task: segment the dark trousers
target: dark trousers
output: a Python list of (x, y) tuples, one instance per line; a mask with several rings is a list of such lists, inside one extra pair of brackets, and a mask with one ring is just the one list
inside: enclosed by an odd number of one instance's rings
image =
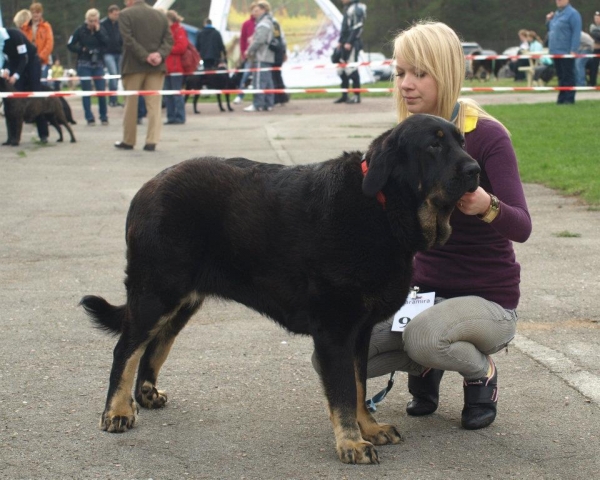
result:
[[(575, 58), (556, 58), (554, 61), (559, 84), (560, 87), (575, 86), (576, 81), (575, 62)], [(576, 91), (572, 90), (570, 91), (560, 91), (558, 95), (557, 104), (574, 104)]]
[[(21, 91), (41, 91), (41, 63), (37, 55), (29, 60), (24, 73), (17, 81), (15, 85), (16, 90)], [(37, 117), (35, 121), (40, 140), (45, 140), (49, 137), (48, 124), (44, 117)]]
[[(359, 73), (358, 68), (352, 69), (338, 68), (338, 73), (341, 79), (341, 88), (349, 88), (350, 82), (352, 80), (352, 88), (357, 89), (361, 88), (360, 81), (360, 77)], [(342, 47), (342, 56), (341, 61), (350, 63), (358, 61), (358, 55), (359, 51), (354, 48), (350, 51), (346, 50)], [(354, 70), (350, 73), (347, 73), (347, 70)], [(357, 92), (356, 95), (360, 95)]]
[[(590, 59), (588, 64), (590, 71), (590, 81), (589, 86), (597, 86), (597, 77), (600, 61), (600, 57)], [(600, 53), (600, 48), (598, 48), (593, 51), (594, 54), (599, 55)]]

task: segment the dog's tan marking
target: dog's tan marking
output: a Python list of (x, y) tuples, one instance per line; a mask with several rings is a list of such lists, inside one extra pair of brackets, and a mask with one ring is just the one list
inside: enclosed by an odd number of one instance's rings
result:
[[(156, 379), (160, 370), (166, 360), (175, 341), (176, 337), (169, 334), (169, 329), (170, 323), (176, 316), (183, 307), (200, 305), (204, 300), (206, 296), (194, 291), (182, 299), (178, 306), (170, 313), (160, 318), (156, 325), (150, 332), (149, 342), (153, 339), (157, 339), (157, 344), (151, 356), (148, 360), (150, 370), (154, 373)], [(149, 409), (162, 408), (167, 403), (168, 397), (165, 391), (157, 389), (155, 384), (145, 380), (140, 390), (136, 392), (136, 399), (141, 406)]]
[(146, 344), (142, 344), (127, 361), (117, 391), (112, 398), (109, 406), (102, 416), (101, 421), (101, 428), (110, 432), (122, 432), (133, 427), (137, 418), (137, 414), (138, 410), (137, 405), (131, 395), (134, 377), (141, 357), (146, 347)]
[(334, 433), (336, 440), (336, 449), (339, 457), (342, 462), (352, 464), (375, 464), (379, 463), (377, 452), (372, 443), (366, 441), (361, 437), (358, 425), (355, 421), (349, 421), (347, 417), (343, 415), (338, 411), (333, 411), (331, 417)]
[(440, 138), (443, 138), (444, 136), (444, 132), (442, 130), (438, 130), (437, 132), (437, 136)]
[(364, 439), (376, 445), (398, 444), (404, 440), (402, 436), (395, 426), (387, 424), (379, 424), (368, 410), (365, 403), (366, 393), (359, 379), (358, 371), (355, 365), (355, 373), (357, 393), (357, 419), (361, 434)]
[(452, 211), (446, 214), (441, 214), (435, 205), (436, 200), (443, 196), (443, 192), (436, 190), (429, 195), (419, 209), (418, 214), (419, 222), (421, 226), (423, 234), (427, 243), (427, 248), (431, 248), (435, 245), (443, 245), (449, 238), (452, 230), (449, 222)]

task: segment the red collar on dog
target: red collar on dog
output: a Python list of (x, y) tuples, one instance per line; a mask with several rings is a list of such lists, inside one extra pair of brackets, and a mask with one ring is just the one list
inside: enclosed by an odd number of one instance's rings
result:
[[(385, 194), (381, 191), (379, 191), (376, 196), (377, 200), (382, 206), (385, 211), (386, 202)], [(366, 175), (368, 171), (368, 167), (366, 159), (363, 156), (363, 159), (361, 163), (361, 165), (363, 176), (367, 176)]]

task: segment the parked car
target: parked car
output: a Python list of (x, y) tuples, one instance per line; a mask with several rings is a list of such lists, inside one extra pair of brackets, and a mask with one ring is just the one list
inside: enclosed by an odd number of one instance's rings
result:
[(474, 42), (462, 42), (461, 44), (463, 51), (464, 54), (467, 55), (471, 54), (471, 52), (476, 51), (480, 51), (483, 49), (482, 48), (478, 43)]
[[(383, 81), (390, 80), (393, 75), (393, 69), (391, 65), (385, 64), (387, 65), (371, 65), (370, 67), (373, 75), (376, 81)], [(381, 62), (386, 60), (386, 56), (380, 52), (364, 52), (365, 61), (374, 62)]]

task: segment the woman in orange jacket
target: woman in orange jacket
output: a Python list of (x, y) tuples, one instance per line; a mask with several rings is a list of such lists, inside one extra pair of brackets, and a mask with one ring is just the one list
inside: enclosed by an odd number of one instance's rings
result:
[(26, 36), (28, 40), (36, 46), (42, 66), (42, 73), (41, 78), (46, 79), (52, 62), (51, 57), (54, 45), (53, 31), (51, 25), (43, 19), (43, 8), (42, 4), (36, 2), (31, 5), (29, 9), (32, 15), (32, 20), (21, 27), (21, 29)]

